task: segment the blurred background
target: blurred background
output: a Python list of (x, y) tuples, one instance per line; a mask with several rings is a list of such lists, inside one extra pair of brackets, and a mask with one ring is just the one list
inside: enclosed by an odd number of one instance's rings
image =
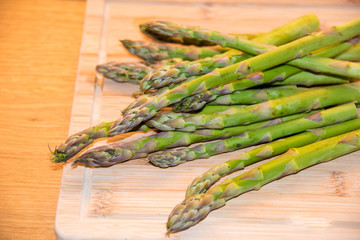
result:
[(49, 160), (50, 154), (48, 145), (55, 146), (67, 137), (69, 126), (82, 32), (86, 4), (86, 0), (0, 0), (0, 124), (1, 128), (0, 141), (0, 239), (55, 239), (54, 225), (59, 188), (61, 183), (62, 165), (53, 166)]

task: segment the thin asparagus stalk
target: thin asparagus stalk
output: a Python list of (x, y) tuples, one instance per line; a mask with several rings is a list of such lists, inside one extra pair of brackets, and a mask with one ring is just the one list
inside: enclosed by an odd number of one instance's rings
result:
[[(257, 55), (267, 51), (269, 47), (262, 44), (258, 44), (252, 41), (240, 38), (236, 36), (230, 35), (225, 34), (214, 31), (202, 29), (198, 27), (188, 27), (179, 25), (174, 23), (157, 21), (146, 23), (141, 25), (142, 30), (143, 29), (147, 28), (146, 32), (150, 32), (154, 35), (159, 36), (169, 36), (177, 38), (194, 39), (198, 39), (212, 42), (218, 44), (223, 47), (228, 47), (236, 49), (250, 54)], [(272, 41), (278, 36), (284, 41), (278, 44), (279, 45), (293, 40), (293, 33), (288, 32), (284, 32), (282, 27), (274, 30), (271, 37), (262, 35), (258, 37), (264, 42), (268, 41)], [(303, 25), (305, 21), (307, 26), (311, 29), (317, 29), (319, 26), (319, 22), (315, 14), (307, 14), (309, 15), (302, 16), (300, 20)], [(302, 37), (304, 33), (299, 29), (298, 33), (298, 37)], [(284, 35), (290, 36), (290, 40), (284, 38)], [(288, 25), (293, 24), (295, 25), (299, 23), (293, 21)], [(286, 29), (291, 29), (292, 26), (287, 26)], [(268, 43), (274, 45), (276, 44), (270, 43)]]
[[(316, 72), (324, 73), (353, 78), (360, 78), (360, 63), (353, 62), (340, 60), (336, 59), (325, 58), (317, 56), (305, 56), (304, 58), (292, 60), (289, 64), (303, 69), (310, 70)], [(315, 60), (317, 62), (322, 62), (323, 64), (314, 65)]]
[[(146, 77), (142, 82), (140, 87), (143, 91), (167, 85), (173, 82), (180, 82), (190, 76), (197, 75), (202, 75), (211, 71), (217, 68), (225, 67), (248, 58), (252, 56), (248, 54), (240, 54), (239, 52), (232, 50), (213, 59), (205, 59), (194, 62), (186, 62), (172, 66), (168, 66), (158, 70), (146, 76)], [(266, 34), (253, 38), (252, 40), (262, 43), (278, 46), (291, 41), (307, 35), (318, 28), (319, 22), (315, 15), (312, 14), (306, 15), (291, 21), (273, 30)]]
[[(235, 91), (241, 90), (260, 85), (270, 83), (281, 82), (292, 76), (301, 73), (303, 70), (299, 68), (286, 64), (265, 71), (252, 74), (246, 78), (237, 80), (217, 86), (206, 91), (201, 92), (185, 98), (179, 102), (173, 105), (174, 111), (187, 112), (192, 112), (200, 109), (207, 103), (215, 100), (218, 96), (231, 93)], [(325, 57), (333, 57), (354, 45), (359, 38), (354, 38), (340, 44), (316, 51), (311, 55)], [(306, 60), (317, 66), (319, 66), (325, 63), (322, 61), (318, 61), (318, 58), (311, 58)], [(300, 74), (300, 80), (299, 75), (288, 81), (291, 82), (305, 81), (301, 77), (307, 77), (302, 74)], [(311, 76), (320, 81), (336, 81), (329, 76), (322, 80), (315, 76)], [(325, 65), (322, 69), (326, 69), (329, 66)], [(298, 63), (301, 62), (301, 59), (297, 59)], [(308, 64), (305, 60), (303, 64)]]
[(217, 46), (213, 47), (203, 47), (187, 46), (167, 44), (162, 44), (151, 42), (140, 41), (126, 40), (120, 40), (124, 47), (131, 53), (149, 62), (155, 62), (167, 59), (175, 58), (179, 58), (183, 60), (188, 60), (192, 61), (208, 57), (211, 57), (215, 55), (220, 54), (226, 51), (225, 49)]
[(149, 73), (153, 71), (163, 65), (148, 65), (143, 62), (123, 63), (111, 62), (106, 63), (95, 66), (97, 71), (105, 76), (104, 77), (111, 79), (117, 82), (128, 82), (136, 84), (139, 84), (142, 79)]
[(360, 128), (360, 118), (356, 118), (356, 119), (333, 125), (315, 129), (311, 129), (301, 133), (285, 138), (280, 139), (261, 146), (246, 152), (244, 152), (237, 156), (221, 164), (217, 165), (195, 178), (188, 187), (186, 193), (186, 197), (187, 197), (201, 193), (205, 193), (208, 189), (223, 177), (234, 172), (242, 169), (252, 164), (281, 154), (292, 148), (302, 147), (311, 143), (352, 131)]
[(337, 59), (341, 60), (352, 61), (357, 62), (355, 61), (360, 61), (360, 45), (359, 43), (357, 44), (351, 48), (335, 57)]
[[(155, 31), (153, 31), (154, 29), (151, 24), (144, 23), (139, 26), (141, 31), (146, 35), (151, 38), (155, 40), (159, 40), (163, 42), (174, 43), (178, 43), (184, 45), (193, 45), (201, 47), (204, 46), (212, 46), (216, 45), (215, 43), (205, 40), (203, 40), (195, 38), (191, 38), (183, 37), (179, 35), (165, 35), (159, 34)], [(231, 33), (233, 34), (228, 34), (239, 38), (246, 39), (251, 39), (265, 33), (257, 33), (243, 34), (235, 33), (237, 34)]]
[[(195, 159), (204, 158), (208, 158), (211, 156), (235, 150), (253, 145), (270, 142), (277, 139), (304, 131), (308, 129), (326, 126), (332, 124), (352, 119), (357, 117), (357, 110), (355, 104), (352, 103), (334, 107), (311, 115), (306, 117), (297, 119), (290, 121), (281, 123), (253, 131), (245, 132), (238, 136), (233, 137), (218, 141), (201, 144), (191, 148), (184, 148), (157, 152), (148, 157), (151, 163), (157, 166), (175, 166)], [(342, 113), (342, 117), (338, 115)]]
[(253, 190), (258, 190), (264, 185), (288, 175), (296, 173), (313, 165), (329, 161), (336, 158), (360, 149), (360, 130), (356, 130), (349, 133), (344, 134), (313, 143), (299, 148), (292, 148), (284, 154), (277, 158), (269, 161), (242, 174), (236, 177), (226, 180), (222, 184), (213, 186), (205, 193), (191, 196), (175, 207), (170, 214), (167, 224), (168, 234), (184, 230), (195, 225), (206, 217), (212, 211), (225, 205), (227, 201), (243, 193)]
[(148, 153), (174, 147), (187, 146), (193, 143), (221, 138), (229, 137), (243, 133), (243, 132), (253, 130), (288, 121), (313, 114), (313, 112), (293, 115), (285, 117), (257, 123), (245, 126), (239, 126), (217, 130), (201, 130), (191, 133), (171, 131), (167, 132), (162, 132), (130, 142), (125, 143), (121, 141), (91, 149), (85, 152), (77, 158), (75, 160), (74, 164), (78, 163), (82, 163), (89, 166), (100, 167), (109, 166), (129, 160), (142, 157), (146, 157)]
[(278, 81), (271, 84), (277, 86), (285, 86), (294, 85), (310, 87), (313, 86), (328, 85), (341, 84), (348, 83), (351, 78), (337, 77), (337, 76), (321, 74), (317, 74), (305, 71), (298, 73), (291, 76), (282, 81)]
[(146, 75), (142, 80), (140, 84), (140, 91), (146, 91), (159, 88), (170, 84), (182, 82), (189, 77), (203, 75), (210, 72), (216, 68), (222, 68), (249, 58), (253, 55), (245, 54), (236, 50), (230, 50), (222, 54), (218, 55), (211, 58), (200, 59), (196, 61), (185, 61), (170, 65), (159, 68), (152, 72)]
[[(159, 40), (165, 42), (173, 43), (177, 43), (185, 45), (193, 45), (201, 47), (202, 46), (211, 46), (215, 45), (214, 43), (204, 40), (189, 38), (182, 38), (178, 36), (174, 37), (175, 36), (165, 35), (159, 35), (154, 32), (154, 34), (149, 27), (152, 25), (143, 24), (141, 25), (140, 26), (140, 30), (146, 35), (155, 40)], [(249, 40), (261, 35), (265, 33), (236, 33), (231, 33), (230, 35)]]
[(244, 125), (255, 122), (310, 110), (320, 108), (341, 104), (353, 101), (360, 101), (360, 82), (355, 82), (353, 83), (336, 85), (312, 89), (311, 91), (304, 91), (282, 98), (270, 100), (262, 103), (241, 107), (233, 107), (225, 111), (208, 114), (197, 114), (182, 118), (167, 121), (161, 123), (166, 128), (160, 130), (194, 131), (195, 130), (205, 128), (212, 128), (219, 129), (232, 126), (240, 125)]
[(114, 122), (104, 122), (92, 127), (86, 129), (78, 133), (72, 135), (68, 137), (68, 139), (52, 152), (52, 159), (54, 163), (64, 162), (74, 156), (83, 149), (87, 146), (91, 144), (96, 139), (106, 137), (108, 136), (109, 129)]
[(275, 87), (270, 88), (254, 89), (249, 89), (241, 91), (237, 91), (230, 94), (220, 96), (206, 106), (217, 105), (227, 105), (244, 104), (242, 105), (261, 103), (269, 100), (276, 99), (291, 95), (308, 90), (308, 89), (304, 88), (300, 88), (294, 85), (287, 86)]
[(96, 68), (97, 72), (101, 73), (107, 78), (113, 80), (117, 82), (128, 82), (136, 84), (140, 84), (140, 82), (147, 74), (165, 66), (175, 64), (181, 62), (182, 60), (178, 58), (171, 58), (173, 59), (168, 59), (160, 61), (155, 63), (141, 62), (124, 62), (126, 63), (110, 62), (106, 63), (97, 65)]

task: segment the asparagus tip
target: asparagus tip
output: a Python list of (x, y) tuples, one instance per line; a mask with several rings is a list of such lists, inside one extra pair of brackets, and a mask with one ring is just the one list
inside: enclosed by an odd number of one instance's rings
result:
[(60, 152), (56, 149), (53, 151), (52, 152), (50, 148), (50, 150), (52, 155), (51, 160), (53, 163), (57, 163), (66, 162), (68, 159), (68, 157), (66, 153)]

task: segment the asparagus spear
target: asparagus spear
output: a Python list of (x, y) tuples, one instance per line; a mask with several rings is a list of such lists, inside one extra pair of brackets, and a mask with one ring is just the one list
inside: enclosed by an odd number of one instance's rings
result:
[(268, 100), (281, 98), (283, 97), (292, 95), (296, 93), (309, 90), (305, 88), (300, 88), (294, 85), (290, 85), (288, 86), (274, 87), (270, 88), (254, 89), (249, 89), (241, 91), (237, 91), (230, 94), (220, 96), (215, 100), (206, 106), (217, 105), (224, 105), (245, 104), (243, 105), (250, 104), (254, 104), (263, 102)]
[(321, 74), (317, 74), (305, 71), (298, 73), (291, 76), (282, 81), (279, 81), (272, 83), (272, 85), (281, 86), (295, 85), (302, 86), (310, 87), (313, 86), (326, 85), (341, 84), (348, 83), (351, 78), (337, 77), (337, 76)]
[(216, 68), (221, 68), (241, 61), (249, 58), (253, 55), (245, 54), (236, 50), (231, 50), (222, 54), (215, 56), (211, 58), (200, 59), (196, 61), (185, 61), (170, 65), (159, 68), (145, 76), (142, 80), (140, 84), (140, 91), (147, 91), (152, 89), (156, 89), (174, 83), (178, 83), (182, 82), (189, 77), (203, 75), (210, 72)]
[(128, 132), (138, 125), (154, 116), (159, 109), (180, 101), (184, 98), (193, 94), (205, 91), (222, 83), (226, 83), (246, 76), (278, 65), (296, 58), (300, 58), (313, 51), (320, 48), (344, 41), (355, 36), (360, 33), (360, 17), (346, 23), (332, 27), (331, 29), (313, 34), (294, 41), (262, 54), (246, 60), (221, 69), (217, 69), (207, 74), (179, 86), (160, 95), (155, 97), (142, 106), (131, 110), (123, 118), (117, 119), (111, 128), (109, 135), (113, 136), (124, 132)]
[(96, 68), (97, 72), (101, 73), (107, 78), (113, 80), (117, 82), (128, 82), (136, 84), (140, 84), (140, 82), (147, 74), (165, 66), (175, 64), (181, 62), (182, 60), (178, 58), (171, 58), (173, 59), (168, 59), (160, 61), (155, 63), (141, 62), (124, 62), (126, 63), (110, 62), (106, 63), (97, 65)]
[[(252, 74), (246, 78), (241, 79), (220, 85), (203, 92), (192, 95), (173, 105), (174, 111), (188, 112), (192, 112), (200, 109), (208, 102), (215, 100), (218, 96), (231, 93), (238, 90), (241, 90), (255, 86), (268, 83), (281, 82), (296, 74), (300, 74), (286, 81), (292, 84), (300, 81), (307, 82), (311, 85), (311, 80), (306, 81), (301, 78), (312, 77), (317, 80), (322, 82), (333, 81), (341, 81), (340, 79), (336, 80), (337, 77), (323, 76), (325, 77), (309, 76), (305, 76), (311, 73), (301, 75), (302, 69), (292, 66), (288, 65), (282, 65), (265, 71)], [(311, 55), (325, 57), (332, 57), (337, 55), (355, 44), (357, 37), (356, 39), (352, 39), (337, 45), (325, 48), (320, 51), (316, 51)], [(308, 60), (314, 65), (320, 66), (324, 64), (324, 62), (316, 58), (309, 58), (303, 63), (306, 64)], [(301, 63), (302, 59), (298, 59), (298, 64)], [(325, 65), (322, 69), (325, 69), (329, 66)]]
[[(140, 26), (140, 30), (146, 35), (153, 39), (171, 43), (177, 43), (185, 45), (205, 46), (211, 46), (215, 45), (215, 44), (211, 42), (198, 39), (190, 38), (183, 38), (180, 36), (163, 35), (159, 35), (155, 32), (153, 32), (151, 28), (153, 26), (150, 24), (141, 24)], [(265, 33), (250, 33), (246, 34), (242, 33), (242, 34), (237, 33), (233, 33), (229, 35), (232, 35), (243, 39), (247, 39), (249, 40), (261, 35)]]
[(68, 137), (68, 139), (52, 152), (53, 160), (55, 163), (64, 162), (71, 158), (87, 146), (91, 144), (96, 139), (100, 138), (107, 137), (110, 127), (114, 122), (104, 122), (92, 127), (86, 129), (78, 133), (72, 135)]
[[(176, 38), (200, 40), (209, 41), (218, 44), (223, 47), (228, 47), (240, 50), (250, 54), (257, 55), (268, 50), (269, 46), (267, 46), (243, 39), (236, 36), (224, 34), (219, 32), (202, 29), (198, 27), (188, 27), (179, 25), (174, 23), (158, 21), (146, 23), (141, 25), (141, 29), (146, 29), (146, 32), (150, 32), (156, 36), (169, 36)], [(262, 35), (258, 37), (262, 42), (273, 41), (278, 37), (282, 39), (277, 45), (281, 45), (292, 40), (294, 35), (289, 31), (285, 32), (283, 27), (273, 30), (272, 36), (266, 36)], [(299, 20), (303, 25), (304, 21), (311, 31), (306, 32), (310, 32), (319, 27), (319, 22), (315, 14), (309, 14), (301, 17)], [(298, 21), (292, 21), (285, 27), (287, 30), (292, 28), (294, 25), (298, 27)], [(300, 28), (297, 34), (300, 37), (304, 36), (304, 31)], [(273, 43), (267, 43), (269, 44), (276, 45)], [(289, 39), (285, 37), (289, 35)]]
[[(360, 78), (360, 63), (350, 62), (351, 61), (346, 61), (335, 59), (325, 58), (317, 56), (305, 56), (304, 58), (292, 60), (289, 64), (303, 69), (311, 70), (311, 71), (324, 73), (353, 78)], [(314, 65), (314, 61), (319, 62), (323, 62), (323, 64)]]
[(178, 132), (174, 131), (170, 132), (162, 132), (130, 142), (125, 143), (121, 142), (117, 142), (91, 149), (85, 152), (76, 159), (74, 164), (79, 163), (84, 163), (82, 164), (98, 167), (110, 166), (128, 160), (147, 156), (148, 153), (174, 147), (185, 146), (198, 142), (228, 137), (240, 134), (246, 131), (253, 130), (276, 124), (280, 122), (284, 122), (310, 115), (315, 112), (306, 113), (298, 114), (276, 119), (261, 122), (245, 126), (239, 126), (217, 130), (200, 130), (192, 133)]
[(237, 156), (219, 165), (213, 167), (206, 172), (196, 177), (188, 187), (186, 193), (186, 197), (201, 193), (205, 193), (208, 189), (223, 177), (234, 172), (242, 169), (256, 162), (282, 154), (291, 148), (300, 147), (310, 144), (317, 141), (336, 136), (347, 132), (355, 130), (360, 128), (360, 117), (346, 122), (333, 125), (315, 129), (311, 129), (301, 133), (285, 138), (280, 139), (261, 146), (246, 152), (244, 152)]
[[(357, 117), (357, 111), (356, 106), (352, 103), (334, 107), (311, 115), (306, 117), (297, 119), (290, 121), (281, 123), (260, 129), (242, 133), (241, 135), (218, 141), (201, 144), (191, 148), (184, 148), (157, 152), (150, 156), (149, 159), (154, 165), (163, 167), (166, 166), (175, 166), (185, 162), (200, 158), (207, 158), (214, 155), (232, 151), (249, 146), (262, 143), (270, 142), (276, 139), (298, 133), (307, 130), (307, 129), (320, 127), (355, 118)], [(339, 114), (343, 114), (340, 118)]]
[(360, 82), (355, 82), (353, 83), (317, 88), (307, 91), (300, 92), (286, 97), (270, 100), (262, 103), (241, 107), (233, 107), (225, 111), (208, 114), (198, 114), (183, 118), (174, 120), (170, 120), (161, 124), (167, 127), (159, 130), (169, 130), (167, 129), (182, 131), (193, 131), (197, 129), (210, 128), (220, 129), (226, 127), (240, 125), (244, 125), (255, 122), (291, 114), (293, 114), (314, 109), (326, 107), (338, 104), (346, 103), (352, 101), (360, 101)]
[[(172, 66), (168, 66), (158, 70), (146, 76), (146, 77), (142, 82), (140, 88), (144, 91), (149, 89), (158, 88), (162, 86), (170, 84), (172, 82), (179, 82), (189, 76), (198, 75), (202, 75), (211, 71), (217, 68), (225, 67), (248, 58), (252, 55), (242, 54), (232, 50), (213, 59), (205, 59), (194, 62), (186, 62)], [(310, 33), (318, 28), (319, 22), (315, 15), (311, 14), (310, 15), (306, 15), (291, 21), (273, 30), (266, 34), (253, 38), (254, 41), (277, 46), (301, 37)], [(196, 71), (192, 70), (196, 68)]]
[(352, 61), (357, 62), (355, 61), (360, 61), (360, 43), (357, 44), (346, 51), (342, 53), (337, 56), (336, 55), (336, 59), (350, 61)]
[(288, 175), (293, 174), (316, 164), (325, 162), (355, 151), (360, 149), (360, 130), (356, 130), (349, 133), (344, 134), (313, 143), (299, 148), (292, 148), (278, 158), (271, 160), (240, 175), (236, 177), (226, 180), (222, 184), (213, 186), (205, 193), (191, 196), (175, 207), (169, 216), (167, 224), (168, 234), (184, 230), (195, 225), (206, 217), (212, 211), (225, 205), (227, 201), (239, 195), (248, 191), (260, 189), (264, 185)]
[(218, 47), (204, 47), (186, 46), (178, 45), (162, 44), (150, 42), (141, 41), (125, 40), (120, 40), (124, 47), (131, 53), (149, 62), (155, 62), (167, 59), (175, 58), (179, 58), (183, 60), (188, 60), (192, 61), (208, 57), (211, 57), (215, 55), (220, 54), (226, 51), (224, 48)]
[(135, 63), (135, 62), (131, 63), (127, 63), (107, 62), (109, 63), (101, 64), (96, 66), (96, 70), (107, 78), (111, 79), (117, 82), (128, 82), (136, 84), (139, 84), (142, 79), (149, 73), (153, 71), (162, 65), (157, 64), (153, 65), (149, 65), (142, 62)]
[[(159, 40), (165, 42), (173, 43), (177, 43), (185, 45), (193, 45), (201, 47), (204, 46), (213, 46), (216, 45), (212, 42), (195, 38), (190, 38), (182, 37), (179, 35), (175, 36), (169, 35), (163, 35), (159, 34), (156, 32), (151, 24), (146, 24), (146, 23), (139, 26), (141, 31), (146, 35), (155, 40)], [(241, 34), (237, 33), (232, 33), (230, 35), (249, 40), (261, 35), (265, 33), (243, 33)]]

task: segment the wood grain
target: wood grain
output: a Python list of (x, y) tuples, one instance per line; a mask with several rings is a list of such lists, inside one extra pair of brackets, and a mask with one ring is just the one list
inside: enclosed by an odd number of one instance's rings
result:
[[(126, 105), (132, 101), (131, 94), (137, 87), (129, 84), (118, 84), (109, 80), (98, 80), (94, 71), (94, 65), (107, 61), (137, 61), (135, 57), (129, 55), (119, 44), (118, 39), (145, 39), (136, 26), (140, 23), (150, 20), (163, 19), (191, 25), (197, 25), (230, 33), (239, 32), (246, 33), (265, 32), (294, 18), (310, 12), (316, 12), (324, 27), (341, 23), (359, 16), (359, 6), (350, 2), (334, 1), (314, 6), (309, 0), (291, 7), (280, 0), (266, 6), (261, 2), (253, 4), (232, 4), (231, 0), (216, 4), (167, 2), (133, 1), (117, 1), (89, 0), (87, 4), (86, 19), (83, 36), (70, 130), (73, 133), (101, 121), (109, 121), (115, 119)], [(252, 192), (231, 201), (225, 207), (211, 213), (203, 222), (188, 230), (171, 236), (170, 239), (338, 239), (357, 239), (360, 233), (360, 189), (355, 183), (360, 180), (360, 175), (356, 173), (360, 166), (357, 153), (340, 158), (330, 163), (319, 165), (300, 173), (269, 185), (257, 192)], [(107, 168), (90, 168), (66, 166), (64, 169), (56, 219), (56, 231), (60, 239), (165, 239), (165, 225), (167, 217), (172, 208), (183, 199), (185, 189), (192, 179), (212, 166), (237, 154), (241, 151), (224, 154), (203, 160), (199, 160), (168, 169), (155, 168), (144, 159), (133, 160)]]
[(78, 61), (86, 1), (56, 0), (49, 1), (43, 0), (15, 0), (13, 1), (0, 1), (0, 100), (0, 124), (1, 128), (0, 141), (0, 239), (55, 239), (54, 222), (62, 169), (61, 165), (55, 166), (50, 163), (48, 145), (53, 147), (64, 139), (68, 133)]

